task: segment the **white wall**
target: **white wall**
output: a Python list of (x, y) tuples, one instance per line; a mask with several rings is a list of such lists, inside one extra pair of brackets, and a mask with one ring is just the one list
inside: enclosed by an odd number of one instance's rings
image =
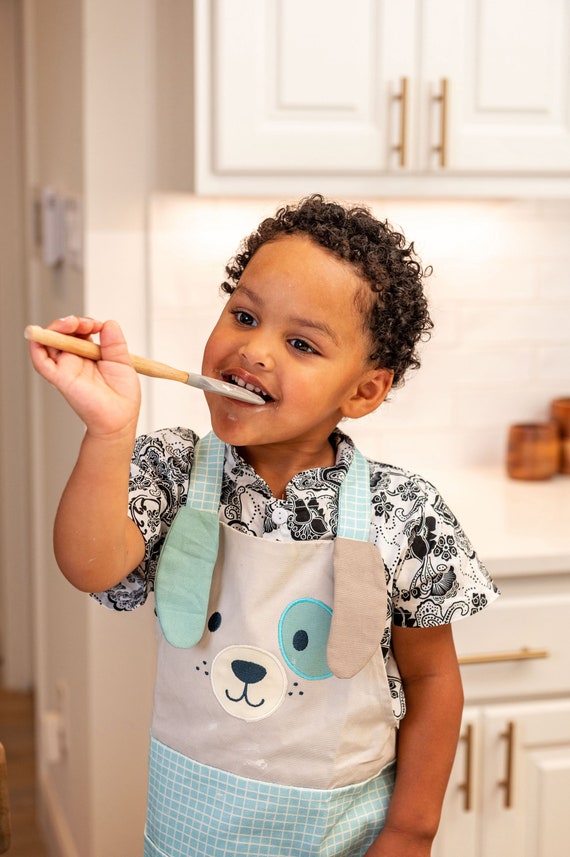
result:
[[(153, 2), (142, 0), (50, 0), (24, 0), (27, 148), (27, 197), (46, 185), (80, 200), (84, 211), (84, 269), (65, 264), (56, 269), (45, 268), (33, 247), (29, 246), (30, 320), (42, 324), (70, 312), (122, 319), (134, 349), (146, 351), (147, 211), (152, 109), (152, 38)], [(51, 852), (57, 857), (133, 857), (141, 853), (146, 791), (146, 763), (154, 665), (153, 610), (127, 616), (105, 612), (89, 598), (73, 589), (58, 572), (52, 554), (51, 529), (58, 500), (77, 453), (84, 429), (57, 393), (30, 372), (32, 389), (33, 549), (36, 701), (39, 727), (46, 712), (59, 707), (58, 688), (65, 687), (68, 699), (66, 723), (67, 749), (59, 761), (47, 761), (43, 732), (39, 730), (40, 805)]]
[[(421, 472), (480, 464), (502, 466), (508, 423), (547, 418), (550, 399), (570, 392), (570, 201), (530, 201), (424, 202), (385, 200), (371, 202), (374, 213), (401, 228), (425, 262), (435, 268), (426, 285), (436, 326), (431, 342), (423, 348), (423, 367), (372, 416), (344, 425), (365, 453)], [(236, 251), (239, 241), (264, 216), (272, 213), (281, 200), (201, 200), (191, 197), (164, 194), (153, 199), (152, 288), (149, 309), (154, 357), (194, 371), (199, 370), (203, 345), (222, 304), (218, 289), (226, 260)], [(160, 424), (188, 423), (202, 432), (207, 428), (207, 413), (200, 394), (158, 381), (152, 389), (153, 413)]]
[(26, 320), (26, 286), (24, 252), (24, 220), (22, 98), (20, 39), (21, 24), (17, 0), (0, 0), (0, 145), (2, 152), (0, 159), (0, 325), (0, 541), (2, 548), (0, 567), (0, 683), (12, 689), (25, 690), (32, 686), (32, 653), (31, 584), (28, 519), (29, 497), (27, 394), (27, 368), (23, 359), (14, 359), (26, 353), (22, 333)]
[[(85, 296), (87, 313), (99, 318), (115, 317), (123, 323), (133, 352), (147, 352), (147, 213), (153, 139), (153, 27), (154, 3), (149, 0), (84, 0), (85, 17), (84, 98), (86, 213), (85, 233), (86, 239)], [(141, 855), (146, 798), (147, 758), (155, 661), (153, 604), (128, 616), (104, 610), (91, 601), (89, 605), (90, 648), (88, 670), (91, 683), (89, 744), (92, 763), (92, 833), (87, 850), (81, 852), (81, 857)], [(147, 412), (144, 384), (140, 427), (144, 428)]]
[[(62, 681), (69, 690), (69, 755), (59, 766), (46, 763), (43, 735), (39, 729), (38, 769), (42, 810), (49, 824), (50, 839), (69, 842), (79, 850), (90, 836), (89, 811), (90, 797), (89, 756), (85, 754), (90, 728), (88, 684), (84, 668), (88, 653), (87, 604), (63, 580), (53, 561), (51, 531), (56, 505), (82, 434), (82, 427), (53, 389), (41, 382), (30, 370), (33, 492), (31, 513), (33, 538), (35, 677), (38, 727), (43, 719), (43, 712), (56, 708), (56, 685)], [(56, 8), (31, 0), (24, 4), (27, 202), (43, 187), (49, 186), (81, 198), (84, 192), (82, 148), (82, 7), (71, 0), (56, 0)], [(84, 310), (83, 276), (80, 270), (68, 268), (53, 269), (44, 267), (29, 234), (28, 252), (30, 321), (45, 323), (52, 318)], [(76, 820), (67, 831), (66, 812)], [(77, 750), (83, 748), (83, 764)]]

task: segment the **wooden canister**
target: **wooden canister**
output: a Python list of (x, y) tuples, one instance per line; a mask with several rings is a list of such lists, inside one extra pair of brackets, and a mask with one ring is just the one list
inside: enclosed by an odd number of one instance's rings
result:
[(508, 434), (507, 463), (507, 473), (512, 479), (535, 480), (543, 480), (551, 477), (558, 472), (560, 465), (560, 439), (557, 425), (552, 422), (528, 423), (511, 425)]
[(566, 474), (570, 474), (570, 396), (553, 400), (551, 404), (551, 415), (559, 430), (561, 448), (560, 467), (560, 472)]

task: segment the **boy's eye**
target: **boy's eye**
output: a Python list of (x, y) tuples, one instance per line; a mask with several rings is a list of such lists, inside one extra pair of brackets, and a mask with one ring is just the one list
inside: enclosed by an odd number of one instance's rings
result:
[(317, 354), (318, 352), (310, 345), (304, 340), (298, 338), (294, 338), (289, 340), (292, 347), (296, 350), (307, 353)]
[(253, 316), (249, 313), (245, 311), (240, 310), (236, 310), (232, 312), (232, 313), (238, 323), (247, 326), (255, 326), (256, 322)]

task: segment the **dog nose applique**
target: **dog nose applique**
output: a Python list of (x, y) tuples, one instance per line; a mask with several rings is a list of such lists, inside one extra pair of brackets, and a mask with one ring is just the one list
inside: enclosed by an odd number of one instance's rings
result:
[(229, 646), (218, 653), (212, 664), (211, 679), (212, 687), (217, 700), (224, 710), (233, 717), (248, 721), (260, 720), (273, 714), (282, 703), (286, 695), (287, 681), (285, 670), (277, 658), (271, 652), (252, 646)]
[(234, 675), (245, 684), (254, 684), (263, 680), (267, 673), (267, 670), (259, 664), (252, 662), (238, 659), (231, 662), (231, 667)]

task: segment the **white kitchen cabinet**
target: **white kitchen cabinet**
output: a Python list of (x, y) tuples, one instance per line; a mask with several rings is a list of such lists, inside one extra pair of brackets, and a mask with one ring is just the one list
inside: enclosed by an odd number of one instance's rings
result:
[(567, 809), (570, 799), (570, 574), (522, 575), (498, 580), (503, 596), (489, 609), (456, 625), (455, 639), (462, 666), (466, 703), (460, 741), (446, 797), (440, 828), (433, 850), (433, 857), (548, 857), (567, 857), (570, 838), (570, 814)]
[[(570, 48), (570, 4), (564, 0), (447, 0), (422, 0), (422, 34), (420, 84), (420, 109), (438, 94), (438, 82), (447, 81), (446, 130), (446, 168), (453, 172), (506, 173), (568, 173), (570, 169), (570, 68), (568, 60)], [(419, 165), (433, 168), (433, 159)]]
[(453, 194), (455, 188), (489, 193), (502, 180), (519, 176), (570, 175), (569, 61), (570, 7), (564, 0), (438, 0), (233, 0), (196, 0), (195, 40), (196, 58), (196, 188), (198, 192), (294, 192), (318, 185), (326, 191), (372, 195), (385, 192)]
[[(379, 173), (399, 163), (388, 140), (385, 107), (399, 89), (401, 76), (413, 80), (415, 59), (414, 0), (392, 3), (387, 0), (286, 0), (216, 0), (207, 6), (211, 12), (209, 38), (213, 72), (211, 84), (213, 166), (218, 174), (249, 174), (348, 172)], [(394, 52), (389, 41), (397, 31), (409, 33)]]
[(460, 743), (446, 798), (441, 826), (433, 851), (433, 857), (520, 857), (567, 857), (570, 838), (570, 813), (566, 810), (570, 793), (570, 700), (550, 700), (541, 702), (466, 708)]

